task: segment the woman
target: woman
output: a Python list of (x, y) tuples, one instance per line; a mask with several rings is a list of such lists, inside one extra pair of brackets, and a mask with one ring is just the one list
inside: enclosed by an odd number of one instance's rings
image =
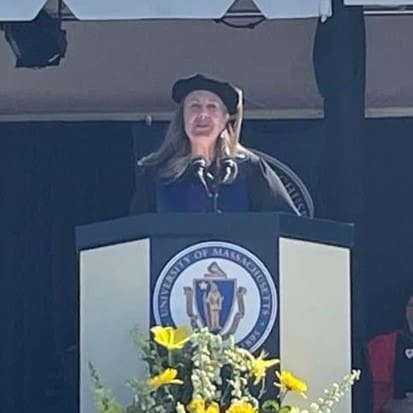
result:
[(298, 214), (296, 209), (278, 176), (266, 163), (240, 144), (239, 140), (242, 118), (242, 92), (228, 83), (198, 74), (191, 77), (179, 80), (173, 85), (172, 98), (179, 106), (170, 124), (164, 141), (159, 149), (139, 161), (136, 182), (136, 189), (131, 206), (131, 214), (151, 212), (232, 212), (255, 211), (280, 211)]
[(413, 294), (409, 294), (408, 300), (405, 300), (405, 327), (401, 330), (377, 336), (368, 342), (368, 357), (370, 370), (372, 379), (373, 395), (373, 413), (413, 413)]

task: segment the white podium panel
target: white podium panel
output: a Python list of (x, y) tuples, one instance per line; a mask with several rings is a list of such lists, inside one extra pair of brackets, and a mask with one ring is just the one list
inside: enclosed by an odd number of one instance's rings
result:
[(141, 240), (88, 250), (80, 252), (80, 409), (80, 413), (95, 413), (92, 384), (87, 362), (92, 362), (101, 377), (103, 383), (111, 389), (120, 402), (128, 403), (132, 394), (125, 385), (126, 380), (135, 377), (143, 377), (145, 366), (137, 357), (130, 334), (134, 327), (138, 327), (142, 333), (148, 335), (150, 315), (150, 291), (149, 240)]
[[(281, 367), (292, 372), (309, 384), (307, 401), (298, 395), (287, 395), (292, 403), (299, 406), (308, 405), (308, 401), (316, 401), (322, 394), (324, 389), (341, 380), (343, 376), (351, 371), (351, 356), (350, 249), (292, 239), (280, 238), (279, 258), (280, 280), (280, 349)], [(340, 401), (340, 405), (336, 407), (342, 413), (351, 412), (351, 394), (347, 393)]]

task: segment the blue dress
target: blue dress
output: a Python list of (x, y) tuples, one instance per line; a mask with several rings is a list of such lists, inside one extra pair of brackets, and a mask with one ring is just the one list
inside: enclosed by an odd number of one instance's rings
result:
[(257, 212), (262, 211), (287, 212), (297, 215), (298, 212), (279, 177), (267, 163), (254, 154), (238, 163), (238, 174), (235, 180), (229, 184), (215, 185), (213, 178), (207, 182), (208, 188), (207, 190), (190, 167), (185, 172), (181, 177), (173, 181), (159, 178), (159, 166), (138, 167), (136, 175), (136, 187), (131, 203), (130, 214), (134, 215), (144, 213), (165, 213), (240, 212)]
[(199, 213), (214, 212), (243, 212), (248, 211), (248, 198), (246, 180), (244, 173), (240, 173), (231, 184), (216, 185), (213, 180), (206, 178), (205, 181), (207, 188), (191, 171), (176, 181), (158, 180), (156, 184), (156, 202), (157, 212), (162, 213), (168, 212), (172, 213), (187, 212), (195, 212)]

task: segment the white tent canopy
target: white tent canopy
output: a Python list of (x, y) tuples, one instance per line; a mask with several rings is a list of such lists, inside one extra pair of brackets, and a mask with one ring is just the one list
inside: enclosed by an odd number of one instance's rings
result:
[(5, 119), (40, 119), (43, 115), (66, 119), (137, 119), (147, 115), (157, 118), (164, 118), (174, 107), (170, 97), (171, 86), (176, 79), (197, 72), (205, 72), (230, 80), (244, 89), (248, 112), (256, 117), (296, 118), (322, 116), (322, 101), (317, 90), (312, 63), (312, 48), (317, 19), (265, 21), (254, 29), (234, 29), (209, 20), (180, 21), (64, 22), (64, 28), (67, 32), (68, 46), (67, 54), (58, 67), (50, 67), (39, 70), (15, 68), (15, 58), (7, 42), (0, 37), (0, 78), (2, 82), (2, 92), (0, 96), (0, 114)]
[[(75, 18), (82, 20), (120, 20), (143, 19), (168, 19), (172, 18), (187, 19), (210, 19), (222, 17), (231, 7), (244, 8), (243, 3), (251, 3), (244, 0), (209, 0), (199, 1), (177, 0), (67, 0), (63, 1)], [(262, 15), (267, 18), (298, 18), (313, 17), (331, 14), (331, 0), (253, 0), (253, 7), (259, 10)], [(27, 20), (32, 20), (47, 3), (56, 3), (52, 0), (2, 0), (0, 4), (0, 21)]]
[(395, 7), (413, 5), (413, 0), (344, 0), (344, 4), (347, 5), (355, 5), (372, 6), (391, 7)]
[[(204, 72), (228, 79), (245, 90), (247, 116), (253, 118), (313, 118), (322, 116), (322, 100), (318, 92), (314, 74), (312, 55), (314, 36), (318, 18), (307, 19), (277, 19), (264, 21), (253, 30), (232, 28), (209, 19), (101, 21), (80, 21), (71, 19), (63, 22), (63, 28), (67, 31), (68, 47), (66, 56), (58, 66), (39, 70), (15, 68), (15, 58), (6, 40), (0, 34), (0, 120), (81, 120), (112, 119), (116, 120), (167, 119), (174, 107), (170, 98), (170, 87), (177, 78), (197, 72)], [(367, 16), (367, 72), (366, 111), (368, 116), (413, 116), (413, 84), (411, 77), (413, 66), (412, 40), (413, 32), (413, 16)], [(40, 0), (1, 0), (0, 11), (8, 4), (22, 11), (28, 10), (22, 5), (37, 4), (37, 9), (45, 3)], [(69, 5), (88, 3), (92, 0), (71, 0)], [(249, 19), (239, 19), (238, 23), (247, 23)], [(291, 4), (299, 0), (285, 0)], [(247, 3), (238, 2), (239, 7)]]

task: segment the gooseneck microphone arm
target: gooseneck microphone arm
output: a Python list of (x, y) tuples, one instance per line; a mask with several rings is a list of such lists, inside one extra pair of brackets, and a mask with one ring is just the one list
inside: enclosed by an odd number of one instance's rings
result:
[(199, 179), (207, 194), (209, 198), (212, 198), (213, 194), (211, 192), (205, 179), (205, 173), (207, 165), (205, 158), (201, 157), (197, 157), (193, 159), (191, 163), (192, 169), (195, 174)]
[(236, 177), (238, 173), (238, 164), (234, 159), (230, 158), (224, 158), (219, 162), (219, 166), (217, 175), (213, 182), (212, 188), (213, 204), (213, 211), (217, 213), (222, 213), (218, 206), (218, 202), (220, 193), (220, 186), (232, 183)]
[[(212, 212), (217, 213), (223, 213), (218, 207), (218, 202), (219, 194), (217, 181), (211, 173), (211, 176), (207, 170), (207, 163), (204, 157), (197, 157), (192, 160), (191, 165), (193, 171), (199, 179), (208, 196), (212, 202)], [(213, 183), (210, 188), (206, 180), (206, 177), (209, 177)]]
[(234, 159), (230, 158), (225, 158), (221, 160), (220, 165), (221, 172), (220, 175), (220, 183), (223, 184), (228, 184), (233, 182), (238, 173), (238, 165)]

